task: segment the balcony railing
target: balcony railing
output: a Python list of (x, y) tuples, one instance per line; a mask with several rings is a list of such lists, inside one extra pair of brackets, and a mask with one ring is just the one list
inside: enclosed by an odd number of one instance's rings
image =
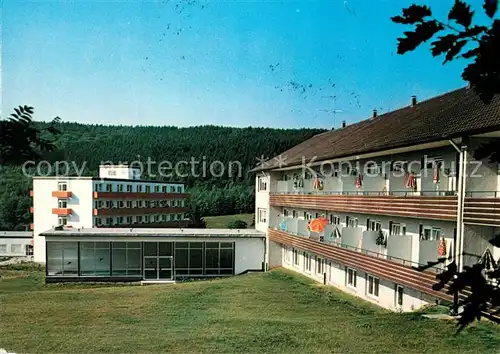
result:
[(72, 213), (72, 209), (70, 208), (52, 208), (52, 214), (57, 215), (65, 216), (73, 214)]
[(276, 206), (308, 209), (310, 210), (370, 214), (432, 219), (439, 220), (456, 220), (457, 209), (458, 201), (456, 196), (438, 196), (434, 197), (418, 196), (400, 196), (356, 194), (331, 194), (327, 195), (299, 194), (270, 194), (270, 206)]
[(472, 224), (485, 225), (496, 227), (500, 227), (500, 198), (488, 197), (466, 197), (464, 207), (464, 222), (468, 224)]
[(102, 215), (108, 216), (129, 215), (134, 215), (157, 214), (169, 214), (186, 213), (189, 209), (185, 207), (168, 207), (164, 208), (160, 207), (158, 208), (110, 208), (94, 209), (93, 213), (95, 216)]
[(149, 193), (141, 192), (127, 192), (93, 192), (93, 198), (96, 199), (155, 199), (159, 200), (172, 199), (184, 199), (189, 198), (190, 195), (187, 193), (161, 193), (153, 192)]
[(70, 191), (53, 191), (52, 193), (52, 197), (61, 198), (71, 198), (72, 196), (72, 192)]
[[(442, 272), (441, 268), (434, 267), (430, 267), (395, 257), (388, 257), (387, 255), (350, 246), (321, 242), (290, 234), (286, 232), (274, 229), (269, 229), (269, 239), (274, 242), (292, 247), (319, 255), (330, 261), (339, 263), (343, 266), (350, 267), (392, 281), (395, 283), (450, 301), (453, 297), (446, 293), (447, 287), (441, 291), (436, 291), (432, 289), (432, 285), (436, 282), (436, 273)], [(426, 267), (425, 271), (422, 267)]]

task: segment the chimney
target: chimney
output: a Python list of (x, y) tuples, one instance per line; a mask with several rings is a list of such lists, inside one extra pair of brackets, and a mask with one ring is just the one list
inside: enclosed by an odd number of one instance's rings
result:
[(417, 105), (417, 96), (413, 95), (412, 98), (412, 102), (411, 100), (412, 104), (412, 108), (413, 107)]
[(373, 113), (373, 118), (376, 118), (378, 113), (376, 108), (375, 110), (374, 108)]
[(342, 128), (345, 128), (346, 126), (346, 121), (342, 121)]

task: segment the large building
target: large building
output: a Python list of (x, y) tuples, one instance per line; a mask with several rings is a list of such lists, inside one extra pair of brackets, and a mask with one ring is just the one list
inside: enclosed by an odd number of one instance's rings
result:
[(185, 204), (187, 196), (183, 183), (141, 180), (140, 169), (122, 165), (101, 165), (98, 178), (86, 177), (34, 177), (32, 194), (34, 206), (30, 209), (33, 214), (33, 223), (31, 227), (34, 232), (34, 258), (36, 262), (44, 263), (46, 258), (45, 251), (45, 241), (41, 233), (59, 226), (75, 229), (82, 228), (104, 228), (115, 227), (152, 228), (186, 227), (188, 223), (186, 216), (187, 209)]
[[(271, 267), (284, 266), (388, 308), (409, 311), (440, 300), (452, 300), (452, 296), (443, 291), (432, 290), (436, 275), (449, 262), (456, 261), (460, 269), (478, 261), (487, 253), (500, 259), (500, 250), (488, 242), (500, 233), (500, 166), (486, 159), (475, 159), (475, 153), (483, 143), (493, 142), (500, 146), (500, 96), (495, 97), (489, 105), (484, 104), (471, 89), (464, 88), (418, 103), (414, 96), (407, 107), (381, 115), (374, 113), (372, 118), (318, 135), (267, 161), (256, 169), (256, 228), (268, 234), (267, 261)], [(444, 264), (435, 262), (447, 258)]]

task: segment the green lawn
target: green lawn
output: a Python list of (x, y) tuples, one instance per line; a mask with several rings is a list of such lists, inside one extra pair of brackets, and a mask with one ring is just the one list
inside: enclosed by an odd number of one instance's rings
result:
[(208, 217), (203, 218), (206, 220), (207, 224), (207, 228), (226, 228), (228, 223), (231, 221), (239, 219), (244, 221), (247, 222), (249, 228), (251, 228), (250, 226), (254, 220), (254, 214), (238, 214), (236, 215), (217, 216), (209, 217)]
[(115, 286), (84, 288), (73, 285), (43, 285), (41, 272), (24, 273), (0, 271), (0, 347), (15, 352), (160, 352), (193, 353), (199, 352), (232, 353), (238, 352), (253, 353), (275, 352), (286, 353), (385, 353), (389, 352), (408, 353), (492, 353), (500, 349), (500, 331), (494, 324), (482, 323), (455, 335), (454, 323), (422, 318), (417, 314), (396, 314), (385, 311), (331, 288), (319, 285), (301, 276), (282, 270), (253, 274), (218, 280), (159, 286)]

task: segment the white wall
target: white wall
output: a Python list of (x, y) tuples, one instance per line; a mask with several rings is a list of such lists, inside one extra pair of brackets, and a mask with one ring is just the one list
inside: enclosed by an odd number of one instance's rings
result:
[(41, 233), (48, 230), (58, 225), (58, 215), (52, 214), (52, 208), (58, 208), (58, 197), (52, 197), (52, 192), (57, 191), (59, 182), (67, 182), (67, 191), (72, 192), (72, 197), (67, 199), (67, 208), (72, 209), (72, 214), (68, 216), (68, 226), (75, 228), (83, 227), (90, 228), (93, 226), (93, 205), (92, 180), (88, 178), (78, 179), (71, 179), (57, 178), (47, 179), (34, 177), (33, 180), (33, 204), (34, 212), (33, 216), (34, 226), (34, 262), (45, 263), (45, 242), (44, 237), (38, 235)]
[(99, 178), (107, 178), (130, 179), (141, 179), (141, 170), (138, 168), (132, 168), (127, 166), (113, 165), (101, 165), (99, 168)]
[[(357, 275), (356, 288), (347, 286), (346, 267), (338, 262), (325, 259), (324, 273), (326, 273), (327, 285), (331, 285), (336, 287), (341, 290), (368, 301), (384, 308), (396, 311), (412, 311), (428, 304), (435, 303), (435, 301), (432, 297), (415, 290), (407, 287), (403, 287), (403, 306), (398, 306), (396, 302), (396, 283), (390, 281), (385, 279), (379, 279), (379, 296), (375, 297), (368, 294), (367, 287), (367, 273), (357, 270)], [(302, 250), (298, 250), (299, 258), (299, 266), (293, 265), (293, 256), (292, 252), (293, 248), (283, 246), (283, 265), (284, 267), (295, 271), (319, 282), (323, 283), (323, 274), (317, 274), (313, 252), (308, 254), (313, 257), (311, 271), (304, 271), (304, 258)], [(288, 251), (289, 255), (289, 260), (287, 263), (285, 255)]]
[(0, 237), (0, 256), (26, 256), (26, 246), (31, 245), (32, 239), (30, 238), (18, 238), (4, 237)]

